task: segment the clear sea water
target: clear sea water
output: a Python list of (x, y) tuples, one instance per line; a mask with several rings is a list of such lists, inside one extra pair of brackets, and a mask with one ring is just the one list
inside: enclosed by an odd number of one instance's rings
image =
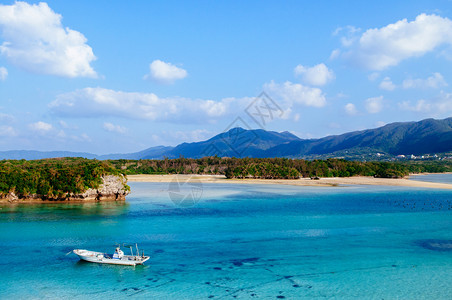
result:
[(431, 174), (427, 175), (414, 175), (410, 176), (410, 179), (415, 180), (431, 182), (447, 183), (451, 183), (452, 185), (452, 174)]
[[(168, 195), (168, 183), (130, 183), (133, 193), (128, 196), (126, 204), (107, 203), (78, 205), (43, 205), (3, 206), (0, 211), (0, 299), (115, 299), (127, 297), (165, 299), (296, 299), (322, 298), (355, 299), (452, 299), (452, 191), (411, 188), (355, 186), (321, 188), (262, 185), (237, 185), (203, 184), (201, 200), (194, 206), (176, 207)], [(74, 254), (65, 255), (74, 248), (111, 252), (117, 242), (137, 242), (152, 258), (143, 266), (132, 267), (93, 264), (80, 261)]]

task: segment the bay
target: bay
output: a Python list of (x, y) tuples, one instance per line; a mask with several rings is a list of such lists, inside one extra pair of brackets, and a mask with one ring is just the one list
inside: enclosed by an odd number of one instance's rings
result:
[[(199, 201), (194, 206), (179, 207), (171, 200), (168, 183), (130, 183), (133, 192), (124, 203), (60, 204), (2, 206), (0, 212), (0, 267), (3, 277), (0, 283), (0, 297), (6, 299), (16, 298), (41, 299), (69, 298), (80, 299), (120, 298), (131, 296), (136, 298), (223, 299), (250, 299), (257, 298), (282, 299), (327, 297), (344, 299), (357, 298), (365, 299), (422, 298), (451, 299), (450, 275), (452, 271), (452, 191), (413, 188), (354, 186), (324, 188), (262, 185), (205, 184), (196, 188), (201, 194)], [(143, 266), (131, 267), (92, 264), (79, 261), (75, 255), (67, 253), (76, 248), (110, 252), (120, 242), (137, 243), (152, 258)], [(178, 192), (183, 194), (191, 191), (189, 187)]]

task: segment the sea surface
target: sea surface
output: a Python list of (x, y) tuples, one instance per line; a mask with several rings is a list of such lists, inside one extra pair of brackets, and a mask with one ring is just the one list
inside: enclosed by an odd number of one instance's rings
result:
[[(126, 203), (20, 205), (0, 207), (0, 299), (117, 299), (126, 297), (164, 299), (296, 299), (323, 298), (350, 299), (452, 299), (452, 191), (415, 188), (360, 186), (330, 187), (302, 187), (269, 185), (195, 184), (181, 182), (178, 189), (166, 183), (130, 183), (133, 193), (128, 196)], [(105, 265), (82, 262), (70, 250), (78, 248), (112, 253), (116, 243), (137, 243), (151, 258), (145, 265), (136, 267)], [(192, 196), (195, 203), (184, 201)], [(448, 180), (446, 175), (435, 180)]]
[(421, 181), (434, 182), (443, 183), (447, 183), (452, 184), (452, 174), (448, 173), (446, 174), (439, 174), (419, 175), (411, 175), (410, 178), (412, 180)]

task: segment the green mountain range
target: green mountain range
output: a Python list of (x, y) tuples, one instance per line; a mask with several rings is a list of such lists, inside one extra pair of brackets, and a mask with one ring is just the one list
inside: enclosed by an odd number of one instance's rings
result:
[(452, 117), (442, 120), (428, 119), (417, 122), (406, 122), (392, 123), (378, 128), (352, 132), (316, 139), (301, 139), (288, 132), (276, 132), (259, 129), (255, 130), (246, 130), (242, 128), (234, 128), (226, 132), (221, 133), (205, 141), (189, 143), (183, 143), (174, 147), (161, 146), (149, 148), (135, 153), (121, 154), (97, 155), (86, 153), (64, 152), (12, 151), (0, 152), (0, 159), (36, 159), (67, 156), (103, 159), (149, 159), (176, 158), (182, 156), (188, 158), (198, 158), (206, 156), (235, 157), (260, 157), (318, 158), (335, 157), (342, 157), (354, 159), (371, 159), (377, 157), (390, 157), (400, 155), (422, 155), (452, 152)]

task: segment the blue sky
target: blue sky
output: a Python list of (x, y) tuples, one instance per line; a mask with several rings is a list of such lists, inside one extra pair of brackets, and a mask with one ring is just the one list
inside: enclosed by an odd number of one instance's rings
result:
[[(25, 2), (0, 1), (0, 150), (23, 149), (85, 151), (98, 154), (139, 151), (156, 145), (170, 145), (207, 139), (234, 125), (278, 131), (289, 131), (303, 138), (312, 138), (381, 126), (393, 122), (452, 116), (452, 1), (346, 1), (342, 2), (320, 1), (72, 1)], [(263, 124), (255, 121), (245, 112), (261, 100), (257, 98), (264, 91), (280, 110)]]

